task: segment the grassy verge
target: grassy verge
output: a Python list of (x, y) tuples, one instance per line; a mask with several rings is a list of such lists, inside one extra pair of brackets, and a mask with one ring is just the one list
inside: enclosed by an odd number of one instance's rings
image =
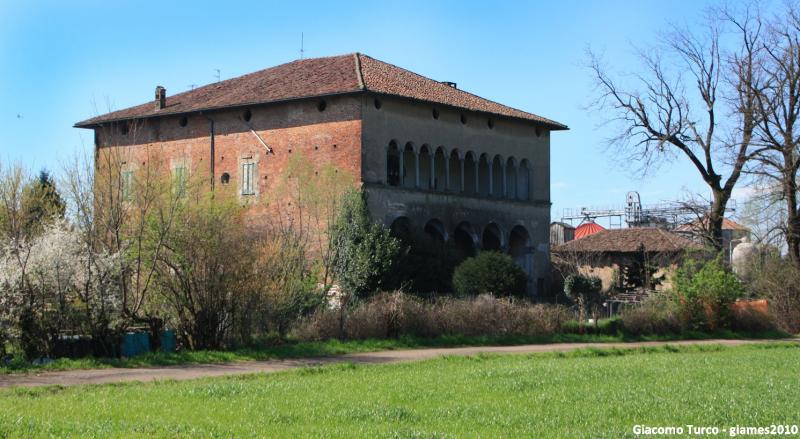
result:
[(12, 389), (0, 390), (0, 437), (184, 437), (533, 437), (608, 438), (633, 437), (633, 425), (668, 426), (702, 425), (729, 428), (735, 425), (764, 426), (775, 424), (797, 424), (800, 360), (800, 346), (776, 343), (729, 348), (718, 346), (673, 346), (639, 349), (592, 349), (566, 353), (501, 356), (447, 357), (423, 362), (374, 366), (344, 364), (272, 374), (142, 384)]
[(772, 339), (783, 338), (786, 334), (776, 332), (754, 334), (729, 331), (721, 331), (713, 333), (691, 332), (678, 335), (640, 336), (635, 337), (622, 334), (586, 334), (564, 333), (538, 337), (479, 337), (447, 336), (434, 338), (402, 337), (398, 339), (308, 342), (289, 342), (277, 345), (244, 348), (221, 351), (182, 351), (170, 354), (158, 353), (150, 353), (127, 359), (107, 358), (58, 359), (44, 364), (33, 364), (18, 356), (7, 364), (0, 365), (0, 374), (11, 373), (117, 367), (129, 368), (189, 364), (203, 364), (258, 360), (328, 356), (352, 353), (402, 349), (475, 346), (537, 344), (580, 342), (602, 343), (607, 342), (692, 340), (700, 340), (717, 338), (728, 339), (756, 338), (763, 339)]

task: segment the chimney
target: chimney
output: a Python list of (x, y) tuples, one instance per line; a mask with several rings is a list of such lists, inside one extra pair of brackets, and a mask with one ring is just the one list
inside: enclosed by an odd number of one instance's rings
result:
[(166, 104), (166, 89), (161, 86), (157, 86), (155, 90), (155, 109), (158, 110), (165, 108)]

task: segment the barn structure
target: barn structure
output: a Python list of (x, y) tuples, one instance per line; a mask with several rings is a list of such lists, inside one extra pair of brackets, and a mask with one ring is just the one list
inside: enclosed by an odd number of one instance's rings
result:
[(561, 123), (491, 101), (459, 89), (455, 82), (437, 81), (359, 53), (299, 60), (169, 96), (163, 87), (157, 87), (154, 101), (95, 117), (76, 124), (78, 128), (94, 129), (97, 157), (113, 152), (124, 158), (123, 171), (128, 173), (145, 164), (152, 151), (157, 150), (173, 174), (180, 176), (200, 168), (211, 175), (209, 187), (234, 185), (242, 200), (252, 205), (256, 215), (267, 215), (255, 201), (276, 189), (276, 177), (285, 170), (290, 156), (299, 155), (312, 164), (332, 163), (338, 171), (350, 173), (367, 194), (371, 216), (388, 226), (400, 224), (452, 242), (467, 256), (483, 249), (510, 253), (528, 274), (531, 295), (543, 289), (549, 268), (550, 182), (550, 132), (568, 129)]

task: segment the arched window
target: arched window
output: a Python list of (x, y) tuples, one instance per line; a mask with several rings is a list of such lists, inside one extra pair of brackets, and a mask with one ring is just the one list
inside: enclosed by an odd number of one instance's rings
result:
[(419, 152), (419, 188), (426, 189), (432, 188), (432, 166), (433, 164), (430, 150), (428, 145), (422, 145)]
[(458, 150), (454, 149), (451, 153), (449, 159), (449, 190), (453, 192), (461, 192), (462, 188), (461, 186), (462, 176), (461, 167), (462, 165)]
[(495, 197), (500, 198), (504, 197), (504, 168), (502, 158), (499, 156), (495, 156), (493, 160), (492, 167), (492, 196)]
[(511, 156), (506, 163), (506, 197), (510, 199), (517, 199), (517, 171), (515, 159)]
[(470, 194), (477, 194), (477, 165), (474, 153), (470, 151), (466, 153), (464, 160), (464, 192)]
[(530, 169), (529, 163), (527, 159), (523, 159), (520, 163), (518, 171), (518, 191), (517, 193), (518, 199), (525, 201), (529, 200), (530, 196)]
[(438, 191), (446, 191), (447, 169), (448, 164), (447, 161), (447, 156), (442, 146), (438, 147), (434, 156), (434, 189)]
[(402, 186), (408, 188), (412, 188), (416, 187), (417, 175), (417, 156), (414, 150), (413, 144), (409, 142), (405, 145), (402, 156)]
[(490, 174), (488, 158), (487, 154), (482, 154), (479, 159), (478, 168), (478, 195), (488, 196), (490, 193)]
[(391, 186), (400, 186), (400, 181), (401, 169), (400, 152), (395, 141), (391, 141), (388, 148), (386, 166), (387, 166), (386, 173), (386, 183)]

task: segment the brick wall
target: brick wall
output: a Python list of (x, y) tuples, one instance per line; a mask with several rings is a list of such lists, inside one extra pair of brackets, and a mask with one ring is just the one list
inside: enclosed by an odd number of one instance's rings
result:
[[(320, 101), (315, 99), (210, 112), (185, 116), (169, 116), (132, 123), (99, 128), (95, 130), (98, 164), (105, 160), (120, 160), (124, 168), (133, 170), (156, 163), (164, 174), (179, 166), (186, 167), (190, 175), (201, 175), (207, 178), (211, 169), (211, 119), (214, 126), (214, 184), (217, 191), (233, 191), (245, 202), (252, 204), (251, 213), (254, 217), (265, 216), (267, 207), (263, 201), (277, 189), (291, 157), (298, 154), (316, 167), (332, 163), (338, 172), (350, 173), (356, 181), (361, 181), (361, 99), (353, 96), (325, 97), (324, 111), (320, 111)], [(244, 161), (256, 163), (255, 195), (241, 196), (242, 165)], [(229, 184), (222, 184), (222, 178), (226, 172), (229, 177)], [(271, 148), (270, 153), (261, 141)]]

